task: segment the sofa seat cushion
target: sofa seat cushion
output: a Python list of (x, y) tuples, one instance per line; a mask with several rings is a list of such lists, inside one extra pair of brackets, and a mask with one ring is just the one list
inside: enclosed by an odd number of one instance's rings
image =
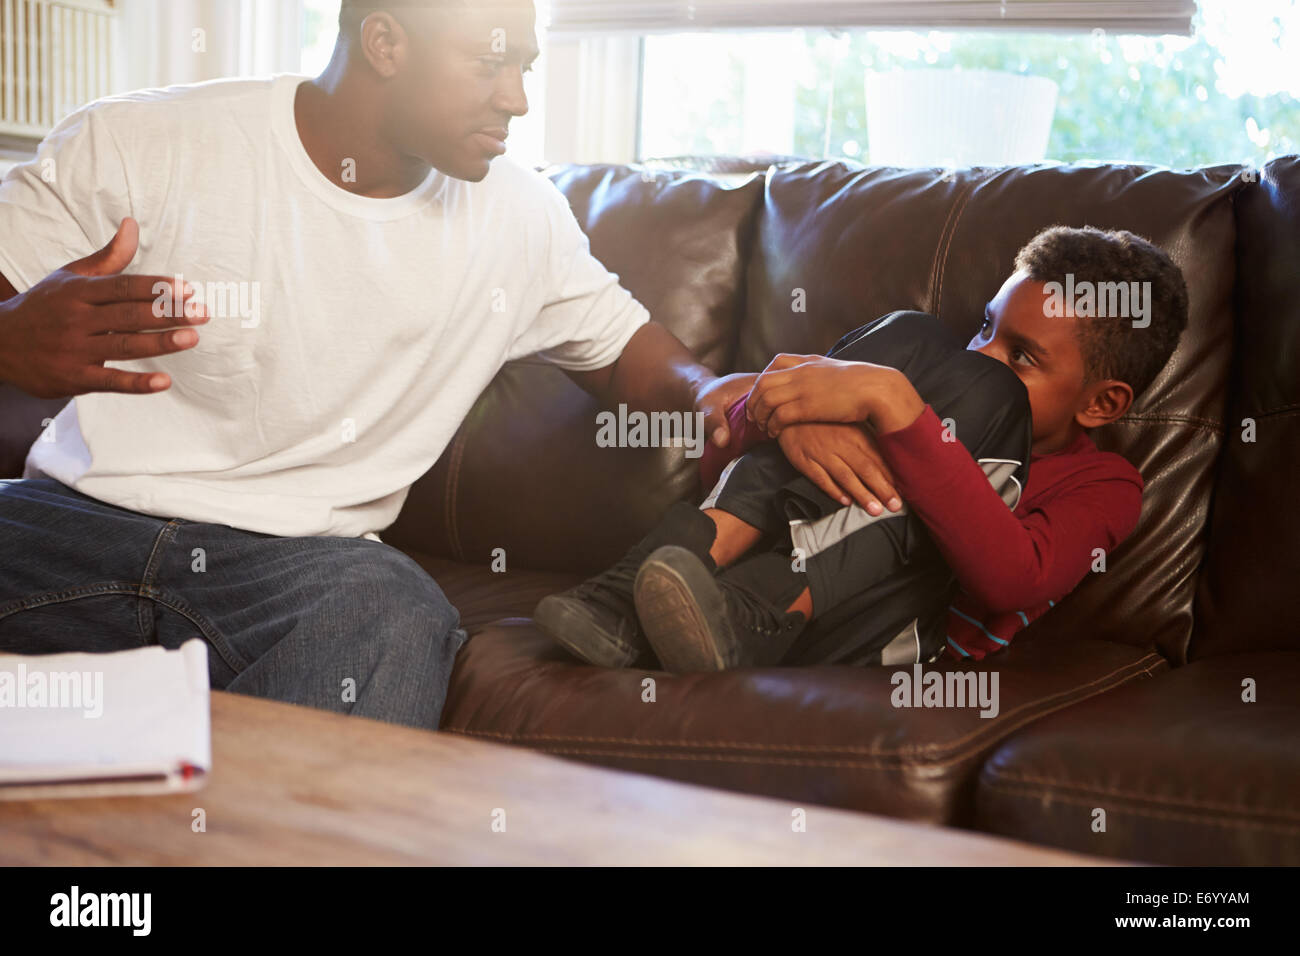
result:
[[(1300, 812), (1295, 803), (1300, 771), (1300, 652), (1264, 652), (1208, 658), (1084, 702), (1025, 728), (1003, 742), (979, 773), (975, 827), (998, 834), (1096, 855), (1172, 865), (1300, 865)], [(1244, 682), (1251, 680), (1257, 688), (1257, 703), (1243, 702)], [(1093, 832), (1095, 808), (1105, 810), (1105, 832)]]
[(501, 618), (529, 617), (542, 597), (567, 589), (585, 578), (579, 573), (511, 569), (507, 560), (506, 571), (494, 572), (491, 567), (464, 563), (416, 551), (407, 551), (434, 579), (452, 604), (460, 613), (462, 627), (472, 635)]
[(475, 634), (458, 655), (441, 729), (571, 757), (587, 762), (726, 789), (957, 826), (969, 822), (975, 777), (986, 756), (1011, 734), (1046, 715), (1168, 667), (1158, 654), (1111, 642), (1085, 641), (1069, 646), (1046, 639), (1019, 643), (977, 664), (954, 664), (944, 670), (985, 670), (998, 676), (998, 713), (986, 719), (973, 709), (893, 707), (891, 701), (893, 668), (824, 667), (748, 669), (705, 675), (671, 675), (663, 672), (601, 669), (580, 663), (538, 631), (529, 619), (499, 621)]

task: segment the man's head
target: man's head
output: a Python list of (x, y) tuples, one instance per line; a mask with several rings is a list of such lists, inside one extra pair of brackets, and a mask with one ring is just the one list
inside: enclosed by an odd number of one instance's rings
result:
[(1050, 452), (1065, 446), (1083, 430), (1111, 422), (1123, 415), (1166, 365), (1188, 321), (1188, 296), (1182, 273), (1165, 252), (1132, 232), (1056, 226), (1039, 233), (1016, 255), (1015, 270), (986, 307), (984, 324), (968, 347), (998, 359), (1018, 373), (1028, 392), (1032, 410), (1035, 448)]
[(491, 160), (502, 153), (510, 119), (527, 113), (528, 104), (522, 78), (538, 55), (533, 0), (343, 0), (336, 60), (342, 57), (350, 78), (361, 80), (375, 100), (384, 134), (393, 147), (461, 180), (478, 181), (486, 177)]

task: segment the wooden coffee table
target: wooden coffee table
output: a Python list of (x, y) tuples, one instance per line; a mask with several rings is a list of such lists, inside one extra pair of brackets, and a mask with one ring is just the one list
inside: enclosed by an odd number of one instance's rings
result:
[[(445, 733), (433, 733), (215, 691), (212, 696), (213, 770), (206, 788), (194, 793), (166, 796), (0, 802), (0, 865), (113, 865), (620, 865), (773, 864), (806, 865), (1104, 865), (1111, 862), (1000, 839), (846, 811), (806, 806), (806, 832), (792, 832), (792, 802), (742, 795), (594, 767), (518, 748)], [(205, 810), (207, 832), (192, 831), (193, 809)]]

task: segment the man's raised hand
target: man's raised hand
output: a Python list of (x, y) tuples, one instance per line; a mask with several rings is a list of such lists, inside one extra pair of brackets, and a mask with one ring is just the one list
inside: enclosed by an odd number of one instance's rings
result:
[[(191, 348), (198, 342), (197, 330), (158, 331), (182, 325), (199, 325), (209, 320), (206, 311), (190, 299), (194, 292), (176, 286), (175, 277), (125, 275), (123, 271), (136, 255), (139, 235), (137, 221), (127, 217), (107, 246), (54, 272), (22, 294), (0, 303), (0, 378), (39, 398), (63, 398), (91, 392), (148, 393), (166, 390), (171, 378), (161, 372), (141, 373), (105, 367), (103, 363), (158, 356)], [(154, 307), (160, 298), (159, 283), (178, 305), (157, 316)]]

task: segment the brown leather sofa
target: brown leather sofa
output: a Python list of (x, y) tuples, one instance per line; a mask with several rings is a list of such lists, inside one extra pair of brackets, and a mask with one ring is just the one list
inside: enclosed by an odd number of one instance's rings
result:
[[(1002, 651), (980, 663), (942, 666), (998, 672), (1000, 711), (988, 719), (971, 709), (900, 709), (890, 705), (892, 668), (772, 668), (688, 676), (595, 669), (573, 660), (527, 620), (539, 597), (580, 580), (616, 558), (675, 500), (702, 498), (694, 462), (680, 449), (601, 449), (594, 443), (597, 404), (558, 371), (530, 361), (508, 366), (484, 393), (438, 465), (418, 482), (385, 540), (418, 558), (458, 607), (473, 637), (461, 652), (443, 720), (444, 729), (609, 766), (733, 790), (979, 830), (1106, 857), (1172, 864), (1297, 864), (1300, 852), (1300, 630), (1291, 592), (1300, 570), (1300, 511), (1292, 494), (1300, 453), (1300, 158), (1287, 156), (1258, 171), (1229, 166), (1180, 171), (1110, 164), (946, 171), (867, 168), (845, 163), (711, 160), (708, 173), (671, 167), (567, 166), (546, 170), (570, 201), (598, 256), (702, 360), (721, 371), (758, 370), (776, 352), (824, 352), (846, 331), (896, 308), (930, 311), (968, 338), (1023, 242), (1052, 223), (1133, 229), (1166, 247), (1185, 271), (1191, 297), (1190, 325), (1168, 367), (1126, 417), (1094, 435), (1099, 447), (1123, 453), (1144, 474), (1146, 493), (1140, 527), (1107, 563)], [(19, 475), (25, 450), (59, 406), (0, 392), (0, 474)], [(807, 312), (791, 309), (796, 289), (806, 296)]]

